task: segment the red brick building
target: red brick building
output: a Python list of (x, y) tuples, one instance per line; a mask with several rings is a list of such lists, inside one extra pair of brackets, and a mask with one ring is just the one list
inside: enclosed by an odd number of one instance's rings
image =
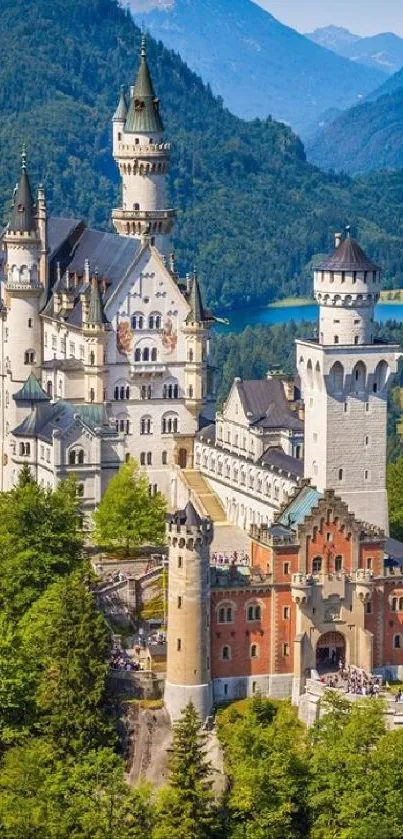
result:
[(403, 548), (389, 539), (376, 527), (359, 522), (331, 489), (321, 494), (306, 482), (280, 513), (272, 526), (253, 526), (251, 534), (251, 567), (236, 566), (211, 568), (210, 630), (211, 646), (211, 672), (215, 702), (250, 695), (257, 691), (276, 697), (293, 696), (295, 700), (303, 692), (305, 679), (314, 670), (321, 672), (338, 666), (340, 661), (395, 676), (403, 667)]

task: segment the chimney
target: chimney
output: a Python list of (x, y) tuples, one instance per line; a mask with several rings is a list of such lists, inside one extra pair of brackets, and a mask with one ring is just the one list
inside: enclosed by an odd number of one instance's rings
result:
[(335, 248), (337, 249), (340, 245), (342, 241), (342, 234), (338, 232), (336, 232), (335, 235)]

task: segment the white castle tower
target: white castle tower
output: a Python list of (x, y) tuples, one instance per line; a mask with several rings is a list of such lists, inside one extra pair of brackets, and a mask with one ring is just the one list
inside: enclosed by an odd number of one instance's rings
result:
[[(26, 163), (25, 151), (23, 153), (20, 180), (15, 192), (13, 209), (9, 223), (3, 238), (3, 242), (6, 253), (6, 263), (5, 304), (7, 308), (7, 352), (11, 380), (17, 387), (11, 386), (9, 396), (27, 379), (31, 372), (39, 371), (42, 361), (42, 341), (40, 317), (41, 299), (45, 289), (41, 279), (41, 262), (43, 265), (43, 254), (46, 249), (46, 208), (43, 189), (40, 193), (40, 221), (45, 241), (41, 241), (37, 216), (38, 208), (33, 199)], [(43, 278), (46, 282), (46, 270), (42, 266)]]
[(135, 85), (130, 89), (130, 102), (128, 107), (123, 87), (121, 91), (119, 103), (113, 118), (113, 155), (118, 165), (122, 182), (122, 206), (112, 211), (112, 219), (117, 232), (122, 235), (133, 236), (142, 240), (148, 239), (162, 254), (169, 250), (169, 235), (172, 229), (175, 217), (175, 211), (167, 208), (166, 177), (169, 163), (170, 145), (163, 140), (164, 129), (159, 110), (159, 101), (155, 93), (147, 61), (145, 39), (143, 35), (141, 50), (141, 61)]
[(213, 704), (212, 695), (209, 616), (210, 612), (210, 575), (209, 552), (213, 534), (211, 522), (200, 517), (190, 501), (184, 510), (168, 516), (167, 537), (169, 548), (167, 669), (164, 700), (171, 719), (176, 720), (191, 700), (203, 721), (211, 714)]
[(388, 532), (388, 514), (386, 484), (387, 402), (388, 391), (397, 368), (400, 347), (376, 340), (374, 336), (374, 309), (379, 297), (382, 271), (364, 253), (347, 229), (346, 238), (336, 233), (336, 250), (315, 268), (314, 293), (320, 309), (319, 340), (297, 341), (297, 365), (302, 384), (305, 407), (305, 474), (320, 491), (334, 488), (360, 520), (379, 526)]

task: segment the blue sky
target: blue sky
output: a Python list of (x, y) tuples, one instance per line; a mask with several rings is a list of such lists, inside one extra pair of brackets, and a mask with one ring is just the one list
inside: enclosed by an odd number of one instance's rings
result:
[(391, 31), (403, 36), (403, 0), (254, 0), (280, 20), (290, 26), (304, 32), (310, 31), (318, 27), (331, 24), (343, 26), (360, 35), (376, 34), (380, 32)]

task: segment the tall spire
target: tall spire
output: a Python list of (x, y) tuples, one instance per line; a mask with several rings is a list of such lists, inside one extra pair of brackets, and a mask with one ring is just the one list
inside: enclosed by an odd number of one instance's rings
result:
[(21, 171), (19, 183), (16, 188), (14, 196), (14, 204), (8, 227), (10, 231), (25, 232), (29, 233), (36, 231), (36, 225), (35, 218), (36, 208), (31, 189), (27, 168), (26, 148), (23, 144), (21, 156)]
[(126, 121), (127, 113), (127, 104), (126, 100), (125, 89), (123, 84), (120, 89), (120, 96), (117, 108), (113, 116), (113, 121), (117, 121), (124, 122)]
[(100, 291), (98, 275), (96, 274), (92, 279), (89, 305), (87, 323), (92, 326), (101, 326), (108, 323), (103, 307), (103, 304)]
[(132, 95), (125, 128), (126, 132), (153, 133), (162, 133), (164, 129), (161, 117), (159, 111), (159, 101), (156, 96), (147, 60), (146, 36), (143, 33), (141, 41), (140, 64)]

